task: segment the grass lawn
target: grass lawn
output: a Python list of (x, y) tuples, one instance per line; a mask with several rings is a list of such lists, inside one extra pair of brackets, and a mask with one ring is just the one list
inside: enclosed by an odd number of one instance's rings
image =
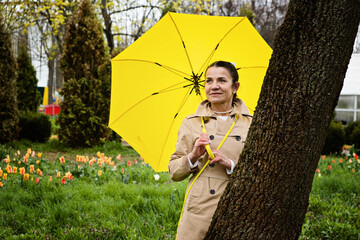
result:
[[(10, 145), (0, 146), (1, 167), (0, 186), (0, 239), (174, 239), (187, 181), (178, 183), (170, 181), (167, 173), (155, 173), (132, 148), (123, 146), (118, 142), (108, 142), (101, 146), (85, 149), (71, 149), (63, 147), (57, 140), (51, 140), (45, 144), (32, 143), (25, 141), (16, 142)], [(300, 239), (360, 239), (360, 162), (353, 157), (343, 158), (328, 156), (320, 159), (318, 169), (315, 175), (310, 200), (310, 204)]]

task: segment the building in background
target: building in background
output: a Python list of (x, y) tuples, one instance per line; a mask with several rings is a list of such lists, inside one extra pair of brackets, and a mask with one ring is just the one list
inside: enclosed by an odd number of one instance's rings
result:
[(342, 124), (348, 124), (355, 121), (360, 121), (360, 54), (358, 53), (352, 55), (344, 81), (344, 84), (339, 98), (338, 103), (335, 109), (336, 113), (335, 120), (344, 122)]

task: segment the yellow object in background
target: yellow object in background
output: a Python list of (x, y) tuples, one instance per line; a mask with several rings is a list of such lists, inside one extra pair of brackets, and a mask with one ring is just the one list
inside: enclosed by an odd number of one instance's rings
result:
[(44, 89), (44, 93), (42, 105), (48, 105), (48, 87), (45, 87)]

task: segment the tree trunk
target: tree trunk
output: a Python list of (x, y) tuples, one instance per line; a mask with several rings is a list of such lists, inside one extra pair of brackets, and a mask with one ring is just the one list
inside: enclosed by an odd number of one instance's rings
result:
[(112, 23), (111, 18), (107, 10), (107, 0), (102, 0), (101, 3), (101, 10), (104, 21), (104, 28), (103, 30), (105, 34), (109, 48), (109, 51), (111, 54), (114, 48), (114, 35), (113, 35), (111, 27), (112, 27)]
[(54, 73), (55, 69), (54, 64), (54, 60), (52, 59), (48, 59), (48, 71), (49, 69), (48, 76), (48, 104), (52, 104), (53, 102), (53, 89), (57, 86), (54, 86)]
[(54, 90), (58, 90), (62, 88), (63, 82), (63, 77), (60, 65), (60, 53), (57, 53), (56, 59), (56, 63), (55, 67), (56, 71), (56, 89)]
[(211, 225), (205, 239), (298, 239), (307, 209), (314, 175), (325, 139), (328, 127), (342, 87), (343, 81), (352, 52), (353, 45), (360, 19), (360, 0), (291, 0), (288, 11), (275, 39), (274, 50), (265, 79), (244, 150), (218, 206)]

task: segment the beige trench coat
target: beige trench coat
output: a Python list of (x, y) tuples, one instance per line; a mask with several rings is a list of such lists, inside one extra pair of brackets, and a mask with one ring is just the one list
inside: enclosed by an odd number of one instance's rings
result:
[[(236, 112), (239, 117), (233, 129), (220, 149), (221, 153), (226, 157), (237, 163), (240, 154), (243, 149), (245, 141), (252, 118), (244, 102), (237, 98), (234, 103), (234, 109), (229, 117), (225, 121), (217, 117), (211, 109), (207, 100), (203, 101), (199, 106), (195, 114), (189, 116), (184, 119), (178, 133), (178, 137), (176, 146), (176, 150), (172, 155), (169, 164), (169, 173), (172, 180), (179, 181), (186, 179), (192, 173), (187, 189), (196, 175), (201, 169), (208, 159), (208, 155), (206, 152), (198, 161), (198, 166), (191, 171), (187, 156), (192, 150), (195, 142), (202, 130), (201, 116), (205, 117), (204, 120), (206, 129), (212, 143), (210, 145), (211, 149), (217, 148), (234, 121)], [(192, 187), (186, 201), (183, 214), (179, 224), (177, 235), (177, 240), (199, 240), (204, 238), (210, 224), (218, 202), (227, 184), (229, 177), (224, 167), (216, 163), (214, 166), (207, 166)]]

